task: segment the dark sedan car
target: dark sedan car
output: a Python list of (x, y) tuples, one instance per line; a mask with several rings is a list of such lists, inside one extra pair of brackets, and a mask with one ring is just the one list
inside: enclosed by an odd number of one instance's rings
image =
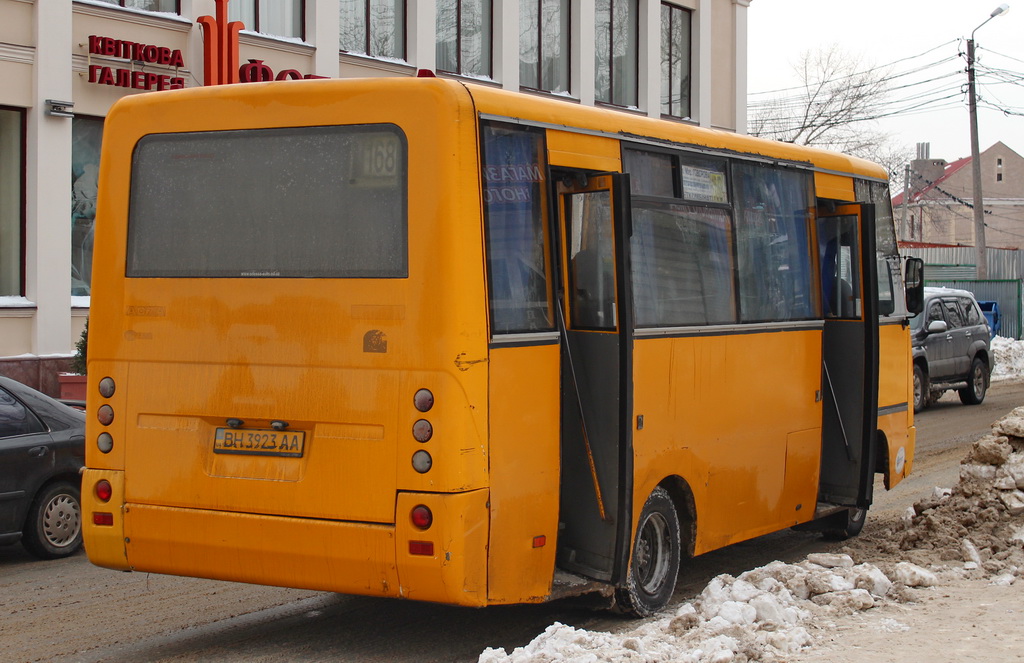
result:
[(51, 559), (68, 556), (78, 550), (82, 542), (80, 496), (80, 470), (84, 464), (84, 413), (46, 396), (12, 379), (0, 377), (0, 544), (11, 544), (20, 540), (31, 554), (42, 559)]

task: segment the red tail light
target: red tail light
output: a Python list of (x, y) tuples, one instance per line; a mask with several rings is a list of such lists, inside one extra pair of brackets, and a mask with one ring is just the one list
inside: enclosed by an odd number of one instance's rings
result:
[(93, 524), (99, 526), (112, 526), (114, 522), (113, 515), (112, 513), (93, 512)]
[(422, 530), (428, 529), (432, 524), (432, 513), (430, 509), (424, 505), (419, 505), (414, 507), (411, 513), (411, 518), (413, 525)]
[(110, 500), (112, 496), (112, 485), (106, 480), (99, 480), (95, 486), (95, 494), (98, 499), (103, 502), (106, 502)]
[(409, 541), (409, 553), (412, 555), (433, 556), (434, 552), (433, 542), (427, 541)]

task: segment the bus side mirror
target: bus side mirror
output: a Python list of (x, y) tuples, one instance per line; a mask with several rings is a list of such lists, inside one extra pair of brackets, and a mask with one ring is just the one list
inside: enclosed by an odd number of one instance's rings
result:
[(906, 295), (906, 303), (908, 311), (913, 314), (917, 314), (923, 312), (924, 296), (924, 280), (923, 275), (924, 266), (922, 258), (908, 258), (906, 261), (905, 273)]

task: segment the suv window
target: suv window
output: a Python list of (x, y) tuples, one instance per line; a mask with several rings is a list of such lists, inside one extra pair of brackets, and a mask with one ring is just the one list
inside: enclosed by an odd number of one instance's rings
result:
[(11, 394), (0, 387), (0, 438), (15, 436), (44, 431), (43, 426), (35, 416), (18, 400)]
[(965, 326), (964, 325), (963, 316), (959, 307), (956, 301), (943, 300), (943, 305), (945, 309), (948, 323), (951, 329)]
[(936, 301), (929, 304), (925, 327), (926, 329), (930, 323), (936, 321), (945, 321), (942, 311), (942, 307), (941, 302)]
[(959, 301), (962, 307), (964, 313), (964, 317), (968, 326), (982, 325), (983, 321), (982, 316), (974, 300), (967, 298), (959, 298)]

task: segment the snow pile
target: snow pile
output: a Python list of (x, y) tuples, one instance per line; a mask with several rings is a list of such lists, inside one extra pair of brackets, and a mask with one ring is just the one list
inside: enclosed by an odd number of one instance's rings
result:
[[(1024, 410), (1021, 406), (992, 425), (992, 433), (976, 441), (960, 465), (960, 481), (951, 489), (935, 489), (931, 497), (913, 504), (903, 520), (890, 525), (878, 524), (834, 554), (812, 554), (799, 564), (772, 563), (734, 577), (725, 574), (714, 578), (697, 597), (620, 633), (591, 632), (556, 623), (525, 646), (508, 653), (503, 649), (486, 649), (479, 658), (480, 663), (551, 663), (562, 661), (589, 663), (650, 663), (669, 660), (682, 663), (776, 663), (813, 644), (810, 631), (819, 630), (833, 617), (868, 610), (885, 602), (912, 602), (919, 587), (922, 591), (953, 578), (983, 579), (994, 585), (1012, 585), (1024, 571)], [(857, 564), (855, 559), (879, 561)], [(906, 629), (894, 622), (893, 631)]]
[(868, 610), (881, 601), (899, 599), (906, 587), (925, 587), (937, 584), (937, 576), (927, 569), (905, 562), (894, 567), (891, 577), (872, 564), (856, 564), (849, 555), (818, 553), (795, 565), (777, 561), (735, 577), (725, 574), (714, 578), (696, 598), (677, 607), (674, 612), (640, 624), (634, 629), (616, 634), (580, 630), (556, 622), (530, 643), (507, 654), (504, 649), (487, 649), (480, 655), (479, 663), (512, 663), (566, 661), (649, 662), (670, 660), (681, 663), (756, 662), (773, 663), (810, 645), (812, 638), (803, 625), (807, 620)]
[(990, 347), (995, 357), (995, 361), (991, 376), (993, 380), (1004, 379), (1021, 376), (1024, 372), (1024, 341), (998, 336), (992, 339)]
[(969, 577), (1000, 578), (1001, 585), (1013, 581), (1024, 569), (1024, 436), (1024, 407), (1019, 407), (992, 425), (992, 433), (975, 441), (960, 467), (960, 480), (952, 490), (936, 492), (930, 499), (917, 502), (909, 512), (902, 532), (896, 533), (899, 548), (907, 553), (906, 557), (920, 564), (962, 563), (962, 570)]

